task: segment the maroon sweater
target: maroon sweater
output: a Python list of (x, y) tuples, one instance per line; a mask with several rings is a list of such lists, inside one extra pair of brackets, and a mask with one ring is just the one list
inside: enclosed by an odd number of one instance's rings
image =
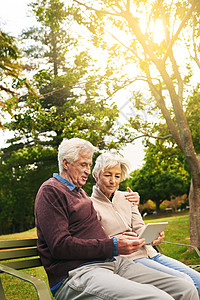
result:
[(103, 260), (107, 258), (112, 258), (114, 254), (114, 247), (113, 240), (108, 237), (102, 228), (100, 223), (97, 219), (96, 212), (90, 199), (83, 189), (71, 191), (65, 184), (54, 178), (51, 178), (42, 184), (38, 192), (35, 203), (35, 217), (38, 239), (38, 250), (43, 265), (47, 273), (50, 287), (55, 285), (67, 276), (67, 272), (89, 261)]

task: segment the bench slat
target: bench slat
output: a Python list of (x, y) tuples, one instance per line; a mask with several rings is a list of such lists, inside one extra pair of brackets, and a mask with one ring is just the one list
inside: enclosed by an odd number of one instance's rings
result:
[(37, 246), (37, 238), (33, 238), (33, 239), (14, 240), (1, 240), (0, 243), (0, 250), (3, 249), (19, 248), (28, 247)]
[[(1, 263), (1, 265), (4, 265), (17, 270), (32, 268), (42, 266), (40, 258), (32, 258), (34, 259), (21, 260), (9, 262)], [(1, 270), (0, 272), (1, 274)]]
[(8, 251), (10, 250), (2, 251), (1, 249), (0, 254), (0, 261), (10, 259), (28, 257), (34, 256), (38, 256), (37, 248), (29, 248), (27, 249), (19, 249)]

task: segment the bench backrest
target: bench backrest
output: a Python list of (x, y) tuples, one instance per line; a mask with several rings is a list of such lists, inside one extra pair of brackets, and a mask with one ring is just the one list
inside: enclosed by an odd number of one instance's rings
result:
[(17, 270), (35, 267), (38, 267), (42, 265), (41, 262), (40, 258), (38, 257), (37, 246), (37, 238), (36, 238), (31, 239), (15, 240), (10, 240), (0, 241), (0, 264), (8, 266)]

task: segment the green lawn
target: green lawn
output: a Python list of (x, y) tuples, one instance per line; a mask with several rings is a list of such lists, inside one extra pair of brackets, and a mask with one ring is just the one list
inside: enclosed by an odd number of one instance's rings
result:
[[(150, 222), (157, 222), (168, 221), (169, 223), (165, 231), (165, 240), (172, 242), (188, 244), (190, 243), (189, 236), (189, 218), (188, 214), (182, 215), (178, 214), (174, 216), (166, 216), (161, 218), (157, 217), (151, 218), (145, 218), (145, 223)], [(6, 291), (6, 299), (11, 300), (34, 300), (38, 299), (34, 288), (29, 284), (8, 275), (2, 274), (1, 277), (3, 285)], [(181, 261), (187, 264), (200, 264), (200, 259), (194, 250), (188, 250), (188, 247), (177, 246), (173, 245), (162, 244), (161, 248), (165, 254)], [(33, 229), (22, 233), (20, 233), (0, 236), (0, 240), (15, 239), (31, 238), (36, 237), (36, 233), (35, 229)], [(48, 284), (46, 275), (44, 269), (41, 267), (34, 269), (26, 270), (25, 272), (42, 279)]]

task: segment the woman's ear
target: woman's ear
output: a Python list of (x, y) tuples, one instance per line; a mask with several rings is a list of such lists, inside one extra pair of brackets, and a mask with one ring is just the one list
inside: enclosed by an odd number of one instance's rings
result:
[(96, 182), (97, 183), (98, 183), (98, 179), (96, 175), (93, 175)]

